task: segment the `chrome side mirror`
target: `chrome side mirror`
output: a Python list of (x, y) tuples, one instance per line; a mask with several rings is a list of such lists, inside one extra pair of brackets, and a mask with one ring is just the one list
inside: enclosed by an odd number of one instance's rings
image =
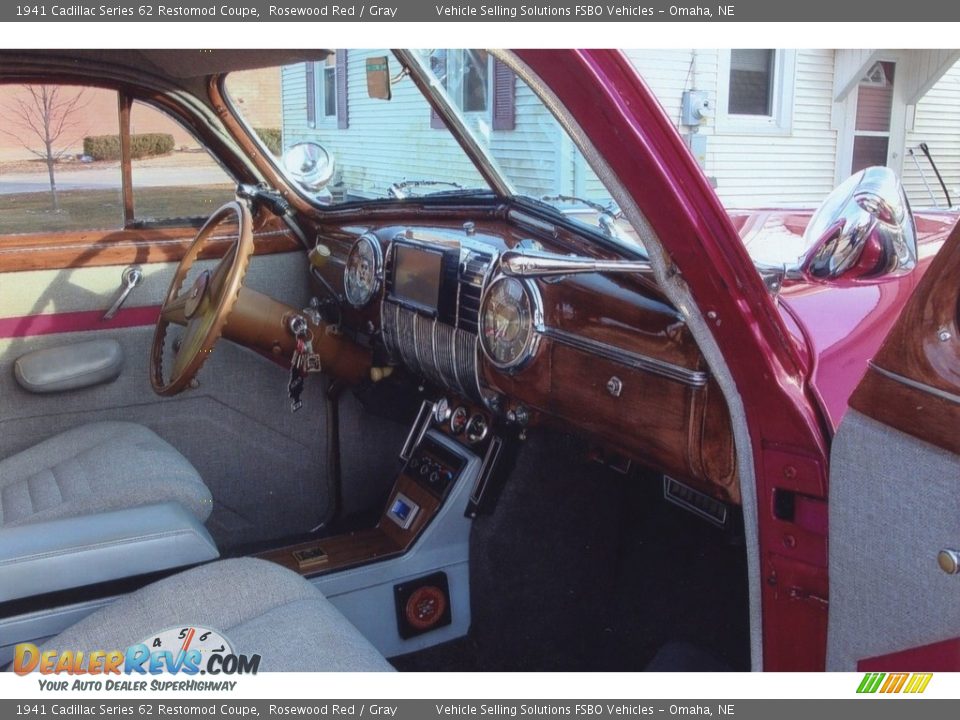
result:
[(804, 275), (821, 280), (867, 277), (911, 270), (917, 263), (917, 238), (915, 222), (902, 186), (893, 171), (885, 167), (869, 167), (853, 175), (835, 189), (812, 216), (803, 236), (806, 251), (800, 259), (799, 269)]
[(282, 158), (283, 167), (301, 188), (311, 193), (319, 192), (328, 184), (334, 175), (335, 163), (333, 156), (322, 146), (313, 142), (302, 142), (291, 146), (284, 151)]

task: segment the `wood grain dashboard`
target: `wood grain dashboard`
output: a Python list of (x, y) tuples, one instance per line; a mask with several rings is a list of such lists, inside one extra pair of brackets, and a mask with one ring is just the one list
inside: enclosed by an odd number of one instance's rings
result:
[[(726, 403), (684, 321), (648, 274), (604, 275), (594, 273), (533, 280), (542, 302), (542, 324), (534, 357), (515, 371), (498, 370), (477, 348), (479, 380), (500, 423), (522, 419), (529, 426), (548, 425), (583, 436), (605, 448), (676, 477), (726, 502), (740, 503), (731, 425)], [(316, 293), (343, 293), (343, 274), (348, 252), (360, 234), (373, 233), (385, 249), (395, 237), (413, 237), (440, 242), (455, 242), (458, 237), (502, 251), (522, 244), (556, 252), (603, 257), (616, 257), (572, 230), (502, 207), (489, 209), (429, 214), (396, 210), (368, 213), (358, 222), (354, 218), (316, 228), (318, 241), (330, 249), (330, 261), (312, 272)], [(381, 282), (380, 295), (360, 310), (341, 302), (343, 327), (363, 342), (374, 342), (381, 329), (381, 306), (384, 290)]]

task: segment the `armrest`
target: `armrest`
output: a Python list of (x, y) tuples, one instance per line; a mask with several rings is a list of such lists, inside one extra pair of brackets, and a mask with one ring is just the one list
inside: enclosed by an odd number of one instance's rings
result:
[(17, 381), (23, 389), (33, 393), (50, 393), (78, 389), (115, 380), (121, 373), (124, 358), (121, 346), (115, 339), (100, 339), (44, 349), (25, 354), (15, 361), (14, 370)]
[(177, 503), (171, 502), (35, 523), (0, 530), (0, 602), (208, 561), (219, 557), (219, 552), (209, 534), (196, 518)]

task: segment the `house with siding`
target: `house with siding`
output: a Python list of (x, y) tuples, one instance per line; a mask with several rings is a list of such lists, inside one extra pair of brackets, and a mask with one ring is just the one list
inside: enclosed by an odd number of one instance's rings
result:
[[(955, 204), (960, 192), (960, 51), (930, 50), (674, 49), (625, 51), (680, 132), (727, 207), (814, 207), (843, 179), (866, 165), (887, 164), (902, 177), (911, 201), (916, 207), (946, 206), (945, 195), (920, 145), (926, 145)], [(325, 62), (292, 65), (282, 69), (282, 130), (284, 147), (305, 140), (317, 140), (331, 151), (340, 166), (338, 186), (353, 197), (384, 197), (395, 182), (436, 179), (473, 187), (480, 178), (410, 81), (393, 83), (390, 101), (368, 97), (366, 63), (384, 51), (352, 50), (338, 52)], [(456, 50), (432, 59), (438, 77), (460, 77), (457, 86), (446, 88), (521, 192), (537, 195), (573, 195), (601, 199), (605, 193), (587, 163), (530, 90), (501, 63), (482, 51)]]

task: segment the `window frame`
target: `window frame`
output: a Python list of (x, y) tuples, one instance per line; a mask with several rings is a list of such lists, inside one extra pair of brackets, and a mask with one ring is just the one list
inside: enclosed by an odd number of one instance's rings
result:
[(768, 115), (752, 115), (729, 113), (729, 100), (731, 65), (731, 49), (720, 50), (718, 61), (716, 129), (720, 133), (732, 135), (788, 135), (792, 133), (797, 63), (796, 59), (797, 51), (788, 49), (773, 49), (774, 54), (771, 103), (772, 113)]

